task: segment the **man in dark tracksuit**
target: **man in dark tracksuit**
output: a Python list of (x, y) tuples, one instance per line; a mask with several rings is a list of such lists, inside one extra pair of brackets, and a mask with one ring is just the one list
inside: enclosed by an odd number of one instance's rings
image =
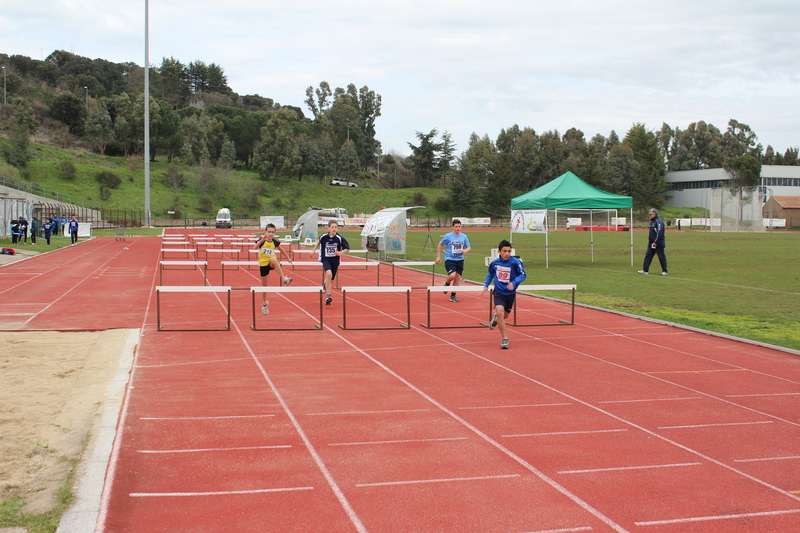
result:
[(640, 274), (647, 275), (654, 255), (657, 255), (662, 269), (661, 275), (667, 276), (668, 271), (665, 250), (664, 222), (659, 218), (656, 209), (650, 209), (648, 213), (650, 220), (648, 246), (644, 260), (643, 269), (637, 272)]

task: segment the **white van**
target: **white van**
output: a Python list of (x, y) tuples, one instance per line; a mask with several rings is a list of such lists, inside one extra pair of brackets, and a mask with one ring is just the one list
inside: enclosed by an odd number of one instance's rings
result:
[(221, 208), (216, 215), (216, 219), (215, 228), (223, 228), (230, 229), (232, 226), (232, 219), (231, 214), (229, 208)]

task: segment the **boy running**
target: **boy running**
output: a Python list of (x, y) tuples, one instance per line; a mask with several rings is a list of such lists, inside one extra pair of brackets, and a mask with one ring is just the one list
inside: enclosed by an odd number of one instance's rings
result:
[[(461, 221), (457, 219), (453, 219), (452, 224), (453, 231), (443, 236), (437, 247), (437, 255), (434, 263), (438, 265), (441, 261), (441, 254), (443, 247), (445, 252), (445, 269), (449, 273), (444, 286), (459, 286), (464, 267), (464, 254), (468, 253), (471, 249), (470, 242), (466, 235), (461, 232), (462, 225)], [(456, 296), (456, 292), (451, 292), (450, 301), (458, 303), (459, 301)], [(448, 290), (443, 293), (447, 294)]]
[(312, 253), (320, 247), (319, 259), (322, 263), (325, 274), (324, 281), (324, 287), (326, 294), (326, 305), (331, 305), (332, 300), (331, 293), (332, 282), (337, 273), (340, 262), (340, 257), (351, 250), (346, 238), (338, 234), (338, 224), (335, 220), (331, 220), (328, 225), (329, 227), (329, 232), (321, 236), (319, 240), (312, 249)]
[(514, 305), (517, 287), (526, 279), (526, 273), (520, 260), (511, 256), (511, 245), (507, 240), (503, 240), (498, 244), (499, 257), (493, 261), (489, 266), (482, 295), (487, 291), (490, 284), (494, 280), (493, 300), (495, 307), (495, 312), (489, 326), (492, 330), (498, 325), (501, 335), (501, 349), (508, 349), (508, 342), (505, 319), (507, 319)]
[[(275, 238), (276, 231), (276, 227), (273, 223), (268, 223), (265, 228), (265, 234), (257, 242), (255, 247), (259, 250), (258, 259), (262, 286), (267, 286), (269, 272), (274, 269), (278, 272), (284, 286), (288, 286), (291, 282), (293, 278), (285, 277), (279, 260), (276, 255), (276, 251), (280, 251), (291, 262), (291, 258), (281, 246), (280, 241)], [(269, 311), (268, 306), (267, 293), (262, 293), (262, 314), (267, 315)]]

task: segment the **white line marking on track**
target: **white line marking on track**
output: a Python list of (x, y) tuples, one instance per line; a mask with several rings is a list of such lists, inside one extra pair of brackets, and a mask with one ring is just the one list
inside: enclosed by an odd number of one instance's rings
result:
[(703, 397), (681, 397), (679, 398), (664, 398), (642, 399), (620, 400), (597, 401), (598, 404), (627, 403), (644, 402), (673, 401), (694, 400), (699, 399), (703, 399)]
[(236, 495), (248, 494), (282, 492), (308, 490), (313, 490), (315, 487), (287, 487), (285, 488), (260, 489), (233, 491), (221, 491), (199, 492), (178, 492), (156, 493), (128, 493), (132, 497), (165, 497), (200, 496)]
[(184, 417), (140, 417), (140, 420), (205, 420), (228, 419), (258, 418), (271, 417), (277, 416), (274, 414), (260, 414), (258, 415), (241, 415), (219, 416), (206, 416)]
[(526, 434), (517, 434), (502, 435), (500, 436), (510, 438), (517, 437), (544, 436), (561, 435), (586, 434), (606, 433), (619, 432), (625, 432), (629, 429), (609, 429), (607, 430), (589, 430), (575, 431), (553, 432), (530, 433)]
[(565, 529), (541, 529), (537, 531), (527, 531), (524, 533), (571, 533), (574, 531), (590, 531), (593, 529), (589, 526), (585, 526), (581, 527), (569, 527)]
[(671, 429), (694, 428), (726, 426), (749, 425), (766, 424), (770, 424), (774, 421), (755, 421), (753, 422), (743, 422), (721, 423), (703, 424), (689, 425), (667, 426), (658, 427), (658, 429)]
[(770, 457), (760, 458), (742, 459), (734, 460), (734, 462), (755, 462), (764, 461), (785, 460), (789, 460), (800, 459), (800, 455), (796, 455), (794, 456), (784, 456)]
[(773, 393), (751, 394), (729, 395), (725, 396), (729, 398), (742, 397), (760, 397), (781, 396), (800, 395), (800, 392), (790, 392), (788, 393)]
[(450, 437), (446, 438), (438, 438), (416, 439), (387, 440), (381, 441), (368, 441), (360, 442), (338, 443), (329, 443), (328, 446), (349, 446), (362, 445), (385, 444), (421, 442), (451, 441), (458, 440), (468, 440), (468, 437)]
[(386, 486), (412, 484), (435, 483), (447, 482), (468, 481), (480, 480), (499, 479), (520, 477), (520, 474), (510, 474), (506, 475), (500, 475), (480, 476), (468, 477), (446, 478), (434, 479), (412, 480), (403, 481), (381, 482), (355, 484), (358, 487)]
[(490, 409), (520, 408), (533, 407), (565, 406), (572, 405), (572, 404), (568, 402), (562, 403), (533, 404), (509, 405), (487, 406), (465, 407), (460, 407), (457, 409), (467, 410)]
[(646, 465), (622, 467), (615, 467), (591, 469), (573, 470), (559, 471), (558, 474), (569, 474), (588, 473), (631, 470), (652, 469), (677, 467), (696, 466), (702, 466), (702, 463), (698, 462), (694, 462), (690, 463), (679, 463), (673, 464), (651, 465)]
[(408, 409), (404, 410), (387, 410), (365, 411), (351, 411), (339, 412), (317, 413), (308, 413), (307, 416), (328, 416), (349, 415), (372, 414), (402, 413), (411, 412), (421, 412), (430, 411), (430, 409)]
[(718, 520), (724, 520), (755, 517), (766, 516), (774, 516), (778, 515), (800, 513), (800, 509), (793, 509), (791, 510), (771, 511), (748, 513), (725, 515), (721, 515), (664, 520), (653, 521), (635, 522), (636, 525), (641, 526), (659, 525), (674, 524), (694, 522)]
[(138, 453), (153, 454), (186, 453), (202, 452), (223, 451), (246, 450), (271, 449), (280, 449), (291, 448), (291, 445), (274, 445), (272, 446), (262, 446), (240, 447), (216, 448), (185, 449), (161, 450), (137, 450)]
[(248, 357), (240, 358), (222, 359), (203, 361), (182, 362), (152, 365), (139, 365), (138, 368), (149, 368), (170, 367), (188, 365), (213, 364), (220, 363), (224, 363), (243, 360), (244, 361), (248, 361), (252, 360)]

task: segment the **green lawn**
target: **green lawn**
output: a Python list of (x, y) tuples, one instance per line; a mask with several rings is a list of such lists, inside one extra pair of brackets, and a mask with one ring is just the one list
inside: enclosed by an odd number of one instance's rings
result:
[[(560, 231), (549, 235), (549, 268), (545, 268), (545, 235), (514, 235), (514, 247), (525, 263), (528, 276), (527, 283), (544, 284), (577, 284), (576, 300), (581, 303), (618, 310), (800, 350), (800, 233), (717, 233), (686, 231), (669, 231), (667, 235), (667, 256), (669, 264), (669, 276), (659, 276), (660, 269), (656, 257), (649, 276), (639, 275), (645, 250), (647, 234), (642, 231), (634, 232), (634, 265), (630, 264), (630, 233), (594, 232), (594, 259), (592, 263), (589, 233)], [(465, 264), (465, 279), (483, 282), (486, 274), (484, 259), (501, 239), (509, 237), (508, 230), (467, 230), (473, 248)], [(448, 228), (440, 228), (439, 232), (431, 231), (433, 250), (426, 244), (428, 233), (424, 231), (408, 231), (408, 260), (432, 260), (435, 256), (435, 246)], [(359, 232), (343, 231), (354, 247), (360, 247)], [(548, 296), (567, 298), (566, 294), (547, 293)]]

